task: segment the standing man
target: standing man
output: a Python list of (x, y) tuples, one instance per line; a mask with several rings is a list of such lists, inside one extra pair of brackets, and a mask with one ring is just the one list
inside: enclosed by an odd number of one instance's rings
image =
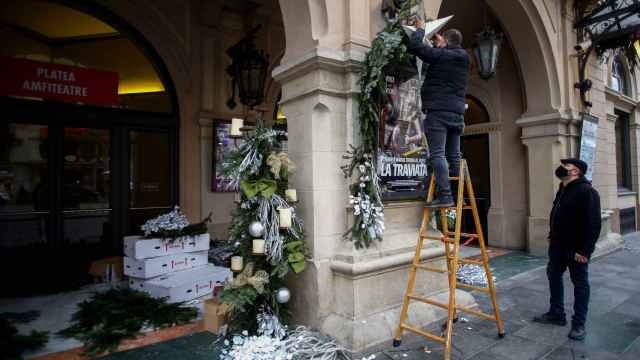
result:
[(598, 193), (584, 176), (587, 171), (587, 165), (584, 161), (574, 158), (561, 160), (561, 165), (556, 169), (555, 174), (561, 181), (560, 187), (556, 195), (550, 217), (549, 250), (549, 261), (547, 270), (550, 292), (550, 311), (533, 319), (537, 322), (562, 326), (566, 325), (564, 306), (564, 292), (563, 275), (568, 267), (574, 288), (574, 314), (569, 338), (576, 340), (583, 340), (586, 335), (585, 324), (587, 315), (590, 292), (588, 277), (588, 264), (601, 230), (600, 198)]
[(421, 91), (422, 111), (426, 113), (424, 124), (429, 150), (431, 156), (430, 161), (435, 173), (437, 190), (435, 199), (425, 206), (430, 207), (449, 207), (454, 205), (448, 176), (458, 177), (460, 158), (460, 136), (464, 127), (465, 98), (469, 74), (469, 66), (470, 62), (467, 52), (461, 47), (463, 39), (460, 31), (455, 29), (448, 29), (443, 35), (435, 34), (434, 39), (434, 48), (423, 43), (424, 31), (424, 22), (419, 18), (416, 22), (417, 31), (411, 36), (408, 48), (409, 53), (413, 54), (429, 65)]

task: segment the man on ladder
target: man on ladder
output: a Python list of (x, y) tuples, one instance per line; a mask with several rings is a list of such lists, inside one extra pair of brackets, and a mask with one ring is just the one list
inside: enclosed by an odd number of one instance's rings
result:
[[(464, 127), (465, 98), (469, 68), (469, 57), (461, 47), (463, 37), (458, 30), (447, 30), (443, 36), (435, 35), (435, 49), (421, 43), (424, 36), (424, 24), (420, 19), (416, 23), (417, 30), (411, 37), (409, 52), (429, 64), (425, 81), (421, 90), (423, 109), (426, 113), (425, 129), (435, 175), (429, 181), (427, 203), (424, 209), (414, 257), (410, 265), (407, 286), (404, 297), (398, 327), (395, 334), (393, 346), (400, 346), (403, 332), (408, 331), (442, 343), (444, 347), (444, 360), (450, 360), (453, 343), (453, 328), (459, 312), (465, 312), (496, 323), (499, 337), (505, 336), (504, 324), (501, 319), (496, 292), (473, 189), (466, 160), (461, 160), (460, 147), (460, 136)], [(416, 301), (442, 308), (447, 310), (447, 320), (445, 326), (445, 333), (441, 335), (430, 333), (409, 322), (408, 315), (410, 301)], [(414, 291), (417, 270), (446, 274), (449, 285), (449, 294), (447, 303), (428, 298)], [(456, 292), (459, 287), (489, 295), (493, 309), (492, 314), (467, 307), (456, 303)], [(425, 240), (434, 240), (443, 244), (447, 268), (443, 269), (430, 266), (423, 263), (421, 253)], [(488, 286), (482, 287), (457, 282), (457, 270), (460, 264), (471, 264), (483, 267)], [(481, 252), (481, 260), (471, 259), (460, 259), (459, 252), (461, 237), (469, 238), (477, 237)], [(462, 233), (462, 210), (471, 210), (473, 216), (476, 233)], [(442, 235), (434, 235), (428, 231), (433, 210), (440, 213)], [(446, 217), (447, 208), (455, 208), (456, 216), (454, 230), (450, 229)], [(455, 207), (452, 195), (449, 180), (458, 181)], [(437, 197), (433, 198), (437, 186)]]
[(449, 168), (453, 177), (457, 177), (461, 155), (460, 150), (460, 136), (464, 127), (465, 98), (469, 74), (469, 67), (470, 61), (467, 53), (462, 47), (462, 35), (459, 30), (451, 29), (445, 31), (443, 35), (435, 34), (435, 49), (423, 43), (425, 33), (423, 21), (419, 17), (416, 21), (417, 29), (410, 38), (408, 51), (429, 65), (421, 91), (422, 106), (426, 116), (424, 127), (429, 148), (431, 164), (434, 170), (437, 188), (436, 197), (426, 206), (431, 207), (449, 207), (454, 205), (449, 180)]

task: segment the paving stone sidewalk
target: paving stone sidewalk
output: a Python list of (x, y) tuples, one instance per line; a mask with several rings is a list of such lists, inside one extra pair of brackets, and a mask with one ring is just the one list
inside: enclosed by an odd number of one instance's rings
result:
[[(458, 360), (516, 360), (543, 359), (548, 360), (573, 359), (608, 360), (612, 359), (627, 360), (640, 360), (640, 232), (625, 236), (625, 248), (594, 260), (590, 265), (591, 297), (587, 325), (588, 336), (583, 343), (566, 338), (571, 326), (561, 327), (537, 324), (531, 321), (534, 315), (545, 312), (548, 307), (548, 287), (545, 269), (539, 268), (502, 281), (498, 278), (498, 298), (506, 329), (506, 338), (498, 338), (495, 323), (481, 320), (471, 316), (461, 315), (463, 320), (456, 325), (452, 358)], [(405, 333), (401, 347), (394, 348), (388, 343), (370, 350), (357, 357), (375, 355), (376, 360), (396, 359), (401, 360), (428, 359), (443, 359), (442, 345)], [(573, 311), (573, 288), (567, 274), (565, 280), (565, 304), (569, 318)], [(480, 294), (475, 296), (481, 308), (489, 313), (491, 307), (487, 296)], [(427, 327), (432, 331), (440, 327), (440, 323)]]

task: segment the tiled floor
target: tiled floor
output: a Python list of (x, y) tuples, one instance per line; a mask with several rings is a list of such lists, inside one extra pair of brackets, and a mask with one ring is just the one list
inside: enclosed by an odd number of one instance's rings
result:
[[(596, 260), (590, 265), (591, 287), (591, 297), (587, 328), (588, 334), (585, 342), (578, 342), (568, 339), (569, 326), (563, 327), (542, 325), (530, 322), (533, 315), (546, 311), (548, 304), (548, 287), (544, 268), (540, 268), (503, 282), (513, 275), (544, 265), (545, 259), (514, 253), (492, 258), (491, 264), (498, 280), (498, 297), (508, 335), (503, 339), (498, 338), (495, 323), (468, 318), (469, 322), (459, 322), (455, 329), (453, 359), (488, 360), (522, 360), (533, 359), (556, 360), (564, 359), (601, 360), (617, 359), (622, 360), (640, 359), (640, 276), (640, 233), (625, 237), (626, 248)], [(393, 348), (388, 344), (369, 350), (365, 355), (376, 354), (376, 360), (387, 359), (409, 360), (416, 359), (442, 359), (442, 346), (408, 334), (403, 340), (401, 347)], [(565, 281), (567, 314), (571, 316), (573, 303), (572, 286), (567, 275)], [(479, 294), (476, 298), (485, 311), (490, 311), (489, 300)], [(440, 324), (434, 324), (430, 329), (437, 329)]]

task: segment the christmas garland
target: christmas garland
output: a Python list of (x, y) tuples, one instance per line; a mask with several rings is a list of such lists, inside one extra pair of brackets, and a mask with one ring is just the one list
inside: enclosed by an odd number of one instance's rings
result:
[[(245, 267), (241, 273), (220, 292), (220, 300), (232, 308), (230, 326), (232, 332), (248, 331), (255, 333), (259, 326), (257, 319), (264, 313), (271, 314), (281, 321), (286, 322), (289, 312), (286, 299), (279, 295), (290, 293), (284, 286), (284, 276), (290, 272), (299, 273), (305, 270), (307, 250), (305, 245), (303, 224), (284, 194), (288, 184), (288, 177), (296, 168), (286, 153), (282, 151), (280, 140), (286, 133), (257, 125), (254, 136), (245, 135), (243, 143), (238, 150), (230, 153), (223, 163), (223, 174), (231, 178), (240, 189), (240, 202), (233, 213), (229, 234), (230, 240), (236, 243), (237, 247), (236, 255), (241, 256)], [(252, 254), (252, 240), (257, 237), (263, 238), (265, 242), (265, 254)], [(291, 226), (285, 228), (281, 227), (279, 215), (280, 209), (291, 209)]]
[(345, 239), (353, 241), (356, 248), (368, 248), (376, 241), (382, 241), (384, 229), (384, 218), (381, 194), (380, 180), (377, 174), (376, 157), (378, 146), (379, 113), (390, 101), (386, 92), (385, 72), (390, 66), (411, 66), (412, 57), (407, 53), (407, 48), (405, 44), (405, 35), (401, 27), (400, 20), (408, 18), (412, 1), (403, 1), (400, 7), (398, 16), (388, 20), (385, 28), (379, 33), (373, 41), (370, 49), (365, 58), (360, 75), (360, 92), (358, 96), (359, 107), (358, 112), (361, 145), (357, 147), (350, 145), (350, 149), (343, 157), (349, 163), (341, 167), (345, 177), (350, 179), (355, 177), (355, 181), (349, 187), (350, 192), (349, 201), (353, 208), (353, 225), (344, 235)]

